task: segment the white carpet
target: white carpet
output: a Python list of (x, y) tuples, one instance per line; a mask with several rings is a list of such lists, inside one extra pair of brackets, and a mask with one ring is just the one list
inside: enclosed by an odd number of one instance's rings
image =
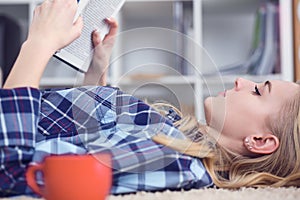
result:
[[(142, 192), (135, 194), (128, 195), (110, 196), (106, 200), (192, 200), (196, 199), (203, 200), (260, 200), (295, 200), (300, 199), (300, 188), (269, 188), (259, 189), (247, 188), (243, 188), (236, 191), (227, 190), (223, 189), (204, 189), (194, 190), (182, 192), (172, 192), (170, 191), (151, 193)], [(18, 197), (8, 198), (0, 198), (2, 200), (9, 200), (13, 199), (18, 200), (38, 200), (34, 198), (22, 196)]]

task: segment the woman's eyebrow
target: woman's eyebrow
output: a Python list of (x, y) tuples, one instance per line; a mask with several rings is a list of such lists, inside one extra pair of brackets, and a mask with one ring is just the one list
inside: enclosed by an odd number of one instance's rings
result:
[(264, 86), (268, 86), (269, 92), (270, 94), (272, 86), (271, 82), (267, 80), (266, 82), (265, 80)]

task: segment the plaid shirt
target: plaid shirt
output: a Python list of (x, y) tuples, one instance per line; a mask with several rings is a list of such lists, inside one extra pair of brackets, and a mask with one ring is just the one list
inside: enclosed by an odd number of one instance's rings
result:
[[(40, 93), (36, 90), (25, 88), (8, 91), (11, 95), (7, 100), (7, 105), (11, 100), (15, 104), (22, 105), (22, 97), (16, 91), (27, 91), (28, 95), (26, 98), (32, 100), (31, 105), (32, 110), (24, 110), (16, 109), (9, 112), (1, 111), (1, 120), (6, 117), (8, 113), (15, 113), (16, 121), (23, 112), (29, 113), (31, 125), (26, 131), (21, 120), (15, 131), (19, 134), (8, 134), (7, 127), (1, 127), (2, 146), (4, 151), (1, 155), (1, 177), (5, 176), (7, 180), (1, 189), (1, 193), (31, 193), (31, 190), (27, 188), (24, 179), (24, 171), (28, 163), (41, 162), (46, 155), (53, 154), (78, 154), (106, 152), (112, 154), (113, 164), (113, 185), (110, 193), (116, 194), (140, 191), (146, 191), (170, 189), (185, 189), (206, 187), (213, 184), (200, 159), (193, 158), (179, 153), (162, 145), (156, 143), (151, 140), (152, 136), (159, 133), (178, 138), (185, 138), (172, 124), (172, 121), (156, 112), (146, 104), (133, 96), (125, 94), (116, 89), (108, 87), (82, 87), (65, 90), (44, 91), (39, 104)], [(8, 149), (18, 155), (11, 159), (10, 166), (6, 161), (10, 155), (6, 153)], [(40, 113), (38, 125), (36, 124), (39, 105), (40, 105)], [(28, 142), (18, 143), (14, 144), (13, 141), (24, 141)], [(20, 154), (29, 156), (26, 160)], [(19, 148), (25, 146), (25, 151)], [(19, 174), (14, 173), (19, 170)], [(25, 132), (30, 134), (23, 134)]]
[(26, 167), (31, 161), (34, 153), (35, 141), (35, 137), (37, 133), (37, 128), (41, 95), (39, 91), (35, 89), (23, 88), (17, 88), (19, 89), (5, 90), (0, 88), (0, 181), (0, 196), (15, 195), (24, 193), (27, 186), (24, 174)]

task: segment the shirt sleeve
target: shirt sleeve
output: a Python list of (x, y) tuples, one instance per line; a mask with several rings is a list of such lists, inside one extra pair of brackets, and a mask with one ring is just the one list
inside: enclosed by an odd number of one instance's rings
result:
[(37, 131), (37, 127), (40, 105), (41, 94), (38, 89), (23, 87), (25, 88), (5, 89), (0, 89), (0, 181), (0, 197), (24, 194), (27, 186), (25, 177), (26, 167), (31, 161), (34, 152), (35, 142), (35, 138)]

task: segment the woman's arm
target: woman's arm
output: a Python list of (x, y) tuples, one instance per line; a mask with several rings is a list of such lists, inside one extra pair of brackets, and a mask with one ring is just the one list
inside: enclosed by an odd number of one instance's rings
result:
[(41, 77), (49, 60), (54, 53), (70, 43), (78, 37), (79, 37), (83, 26), (82, 19), (80, 16), (74, 23), (74, 17), (77, 10), (77, 0), (47, 0), (35, 9), (32, 23), (29, 29), (28, 37), (22, 46), (18, 57), (4, 85), (4, 88), (12, 88), (26, 86), (38, 88)]
[(0, 119), (0, 175), (0, 197), (24, 194), (26, 190), (27, 186), (25, 177), (25, 173), (27, 166), (31, 161), (34, 153), (35, 143), (35, 139), (37, 132), (37, 126), (39, 115), (39, 111), (41, 99), (41, 94), (38, 89), (23, 87), (24, 88), (6, 89), (0, 89)]
[(92, 37), (92, 39), (94, 47), (94, 52), (93, 59), (89, 68), (85, 75), (84, 81), (83, 85), (98, 85), (105, 86), (107, 83), (107, 76), (109, 65), (110, 58), (115, 41), (115, 38), (117, 33), (118, 25), (115, 19), (111, 18), (110, 18), (106, 20), (106, 21), (110, 27), (110, 30), (108, 34), (104, 37), (103, 41), (101, 41), (100, 33), (98, 31), (94, 31)]
[(77, 0), (46, 0), (39, 6), (35, 10), (32, 24), (30, 25), (28, 37), (22, 46), (20, 53), (4, 86), (7, 89), (0, 89), (0, 180), (0, 196), (7, 196), (25, 194), (27, 186), (25, 176), (27, 165), (31, 162), (35, 146), (35, 140), (40, 109), (41, 97), (41, 92), (37, 89), (42, 74), (49, 59), (55, 51), (65, 46), (79, 36), (82, 28), (82, 19), (80, 18), (73, 24), (74, 18), (77, 8)]

